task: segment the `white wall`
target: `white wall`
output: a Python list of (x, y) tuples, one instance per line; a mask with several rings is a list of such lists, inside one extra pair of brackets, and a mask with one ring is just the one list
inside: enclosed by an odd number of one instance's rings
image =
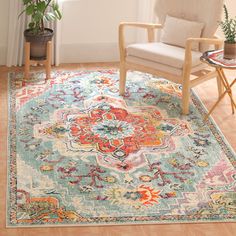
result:
[[(234, 0), (225, 0), (225, 3), (229, 12), (230, 17), (234, 18), (232, 17), (236, 16), (236, 1)], [(220, 28), (219, 26), (217, 33), (218, 36), (222, 38), (224, 38), (224, 36), (221, 29)], [(222, 18), (224, 17), (223, 15)]]
[[(61, 29), (60, 62), (63, 63), (90, 62), (115, 61), (119, 61), (118, 40), (118, 25), (120, 21), (136, 21), (139, 16), (138, 4), (148, 0), (69, 0), (61, 0), (63, 7), (63, 19), (61, 22)], [(231, 16), (236, 16), (236, 0), (225, 0)], [(128, 35), (128, 41), (131, 42), (136, 40), (137, 32), (133, 30)], [(223, 38), (224, 36), (219, 28), (217, 35)]]
[[(63, 63), (90, 62), (115, 61), (119, 61), (118, 42), (118, 26), (120, 21), (135, 21), (137, 18), (137, 0), (64, 0), (62, 4), (63, 10), (63, 19), (61, 22), (61, 31), (60, 62)], [(128, 34), (128, 41), (132, 41), (135, 39), (136, 35), (134, 31), (133, 31)]]
[(7, 43), (8, 25), (8, 21), (9, 15), (8, 17), (9, 5), (9, 1), (7, 0), (0, 0), (0, 36), (0, 65), (4, 65), (6, 63), (6, 59)]
[(229, 12), (231, 15), (232, 16), (236, 16), (236, 1), (234, 0), (225, 0), (225, 2), (229, 11)]
[[(61, 0), (63, 7), (63, 18), (60, 22), (61, 26), (60, 39), (60, 59), (61, 63), (93, 62), (112, 61), (119, 61), (118, 42), (118, 25), (120, 21), (136, 21), (138, 13), (138, 0)], [(5, 64), (6, 59), (8, 24), (9, 0), (0, 0), (0, 65)], [(236, 0), (225, 0), (231, 16), (236, 16)], [(130, 42), (134, 41), (136, 37), (136, 32), (132, 30), (128, 36), (128, 41)], [(221, 31), (219, 30), (219, 35), (223, 37)]]

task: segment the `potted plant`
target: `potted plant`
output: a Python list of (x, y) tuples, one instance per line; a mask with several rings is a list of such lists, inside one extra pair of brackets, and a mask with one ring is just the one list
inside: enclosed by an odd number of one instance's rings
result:
[(229, 15), (226, 5), (224, 5), (224, 20), (220, 22), (220, 25), (223, 32), (225, 36), (224, 49), (224, 58), (227, 59), (236, 59), (236, 18), (230, 18)]
[(24, 7), (24, 9), (20, 15), (21, 15), (25, 12), (27, 16), (30, 16), (30, 23), (28, 24), (28, 28), (24, 32), (25, 40), (30, 43), (31, 47), (30, 48), (30, 54), (31, 58), (36, 59), (44, 59), (46, 56), (46, 52), (47, 42), (52, 40), (53, 34), (53, 30), (45, 27), (45, 22), (51, 22), (56, 20), (60, 20), (62, 16), (57, 3), (53, 0), (22, 0)]

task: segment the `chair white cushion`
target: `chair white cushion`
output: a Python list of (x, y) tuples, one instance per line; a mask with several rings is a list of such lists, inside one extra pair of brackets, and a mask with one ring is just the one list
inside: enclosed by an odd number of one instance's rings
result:
[[(173, 80), (173, 77), (171, 80), (176, 83), (182, 83), (182, 79), (183, 71), (184, 70), (180, 69), (166, 65), (151, 61), (146, 60), (138, 57), (132, 56), (127, 56), (126, 59), (127, 62), (130, 63), (138, 65), (147, 67), (148, 68), (154, 69), (161, 72), (168, 73), (177, 77)], [(206, 63), (202, 63), (194, 67), (192, 67), (191, 72), (192, 73), (197, 72), (207, 67), (207, 65)], [(162, 76), (161, 74), (160, 76)]]
[[(185, 53), (185, 49), (180, 47), (170, 45), (163, 43), (158, 42), (156, 43), (148, 43), (136, 44), (132, 44), (127, 47), (127, 56), (131, 56), (158, 63), (172, 67), (182, 70), (184, 65)], [(192, 51), (192, 65), (193, 67), (198, 65), (201, 64), (200, 58), (202, 54), (202, 53), (194, 51)]]
[[(202, 33), (202, 30), (204, 26), (204, 23), (202, 23), (191, 21), (186, 20), (179, 18), (173, 17), (168, 15), (167, 14), (166, 19), (161, 35), (160, 41), (164, 43), (181, 47), (185, 47), (187, 39), (190, 38), (200, 38)], [(192, 45), (192, 50), (199, 51), (199, 44), (197, 43)]]

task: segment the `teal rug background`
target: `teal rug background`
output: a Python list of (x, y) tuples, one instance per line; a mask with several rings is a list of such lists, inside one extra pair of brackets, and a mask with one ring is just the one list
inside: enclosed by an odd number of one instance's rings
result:
[(136, 72), (129, 72), (127, 82), (127, 91), (124, 99), (118, 95), (118, 72), (114, 70), (99, 70), (95, 71), (54, 72), (51, 80), (43, 81), (43, 73), (35, 73), (30, 81), (23, 80), (21, 74), (11, 74), (9, 81), (9, 121), (8, 198), (7, 225), (13, 227), (87, 225), (132, 224), (163, 223), (236, 221), (236, 159), (235, 154), (213, 121), (203, 122), (203, 117), (206, 112), (199, 99), (193, 93), (189, 116), (181, 116), (181, 87), (162, 79)]

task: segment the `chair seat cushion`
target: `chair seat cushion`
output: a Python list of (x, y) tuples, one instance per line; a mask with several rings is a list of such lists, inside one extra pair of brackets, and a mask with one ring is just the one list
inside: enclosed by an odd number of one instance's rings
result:
[[(154, 62), (173, 67), (179, 69), (183, 69), (184, 63), (185, 53), (185, 49), (180, 47), (170, 45), (159, 42), (155, 43), (148, 43), (136, 44), (132, 44), (127, 47), (127, 55), (143, 59), (144, 60), (150, 61)], [(192, 65), (193, 67), (198, 65), (201, 64), (200, 58), (202, 54), (201, 52), (192, 51)]]

